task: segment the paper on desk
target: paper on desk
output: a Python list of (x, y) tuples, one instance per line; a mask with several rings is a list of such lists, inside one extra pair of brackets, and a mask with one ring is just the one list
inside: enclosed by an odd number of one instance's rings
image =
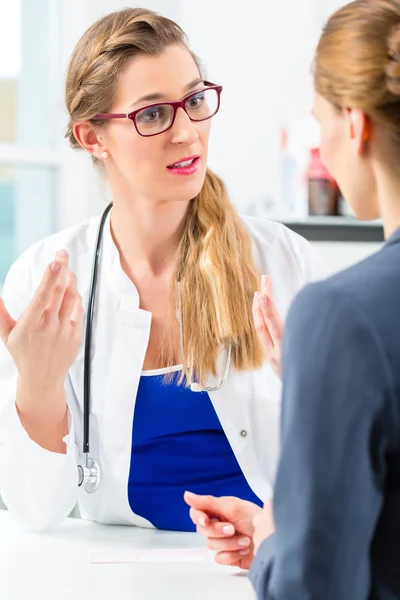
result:
[(157, 562), (213, 562), (212, 554), (206, 549), (148, 549), (142, 550), (137, 550), (126, 551), (114, 550), (97, 550), (91, 552), (90, 561), (92, 564), (131, 563)]

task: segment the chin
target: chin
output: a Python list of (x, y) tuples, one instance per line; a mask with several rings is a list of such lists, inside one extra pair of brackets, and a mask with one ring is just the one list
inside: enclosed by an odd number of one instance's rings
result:
[(347, 190), (344, 184), (341, 189), (344, 197), (345, 198), (355, 217), (362, 221), (372, 221), (380, 218), (380, 217), (374, 192), (370, 190), (366, 189), (365, 185), (356, 187), (351, 185), (351, 190)]
[(360, 220), (363, 221), (374, 221), (380, 218), (380, 214), (374, 213), (373, 214), (369, 213), (361, 212), (363, 213), (358, 213), (358, 214), (354, 211), (355, 216)]
[(374, 206), (368, 206), (368, 203), (365, 198), (357, 204), (349, 202), (349, 204), (354, 214), (359, 220), (366, 221), (372, 221), (380, 218), (380, 214), (375, 208)]
[(185, 181), (183, 177), (182, 180), (176, 182), (174, 186), (174, 192), (171, 188), (171, 195), (177, 200), (186, 200), (195, 198), (201, 191), (203, 187), (204, 181), (204, 176), (190, 180), (188, 179)]

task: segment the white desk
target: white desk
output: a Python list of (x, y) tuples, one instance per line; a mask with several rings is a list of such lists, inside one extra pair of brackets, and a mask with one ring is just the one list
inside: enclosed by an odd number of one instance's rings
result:
[(57, 529), (46, 533), (26, 533), (16, 526), (8, 512), (0, 510), (0, 600), (122, 600), (222, 600), (254, 600), (255, 596), (246, 573), (239, 570), (210, 563), (188, 563), (90, 564), (90, 555), (93, 550), (109, 550), (127, 551), (137, 548), (143, 549), (184, 548), (205, 548), (205, 541), (195, 534), (166, 532), (125, 527), (104, 526), (75, 519), (69, 519)]

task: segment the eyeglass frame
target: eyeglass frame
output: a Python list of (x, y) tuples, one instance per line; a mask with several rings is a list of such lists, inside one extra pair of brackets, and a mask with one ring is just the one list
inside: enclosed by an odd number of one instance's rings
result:
[[(143, 137), (152, 137), (163, 133), (173, 126), (178, 108), (182, 108), (192, 122), (201, 122), (209, 119), (216, 115), (220, 107), (220, 97), (223, 87), (204, 80), (203, 83), (206, 87), (186, 95), (186, 96), (179, 101), (175, 102), (161, 102), (150, 104), (125, 114), (126, 113), (100, 113), (95, 116), (93, 120), (105, 120), (121, 118), (127, 118), (133, 123), (138, 134)], [(165, 129), (159, 132), (151, 134), (141, 134), (136, 123), (136, 115), (142, 111), (154, 107), (160, 106), (161, 105), (171, 105), (174, 111), (170, 125)], [(185, 104), (189, 98), (207, 90), (211, 90), (212, 89), (216, 90), (218, 99), (218, 103), (215, 112), (211, 115), (202, 119), (197, 120), (191, 118), (186, 109)]]

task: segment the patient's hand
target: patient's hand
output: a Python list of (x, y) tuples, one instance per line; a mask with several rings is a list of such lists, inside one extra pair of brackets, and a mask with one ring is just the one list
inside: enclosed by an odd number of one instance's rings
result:
[(257, 553), (260, 546), (266, 538), (267, 538), (274, 532), (275, 528), (273, 514), (273, 504), (271, 499), (270, 501), (266, 502), (262, 511), (256, 514), (253, 520), (253, 525), (254, 529), (253, 538), (254, 554)]
[(254, 555), (253, 539), (254, 531), (253, 520), (262, 510), (259, 506), (235, 497), (226, 497), (200, 496), (186, 492), (184, 497), (187, 504), (191, 507), (190, 516), (197, 528), (198, 533), (207, 538), (207, 547), (211, 550), (217, 552), (215, 559), (217, 563), (224, 565), (237, 566), (243, 569), (249, 569)]
[(266, 354), (266, 357), (277, 377), (281, 378), (281, 344), (283, 329), (283, 323), (274, 302), (272, 284), (269, 276), (263, 275), (261, 282), (261, 292), (256, 292), (254, 297), (253, 306), (253, 316), (256, 329)]

